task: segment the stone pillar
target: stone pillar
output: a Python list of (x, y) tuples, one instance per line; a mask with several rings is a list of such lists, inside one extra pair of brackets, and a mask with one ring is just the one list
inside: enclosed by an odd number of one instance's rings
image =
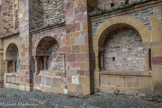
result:
[(16, 63), (17, 61), (16, 67), (16, 71), (19, 72), (20, 72), (20, 60), (18, 58), (17, 60)]
[(4, 61), (5, 65), (5, 73), (8, 73), (8, 60), (6, 60)]
[(16, 61), (13, 60), (13, 72), (16, 72)]
[(95, 81), (95, 88), (97, 88), (98, 90), (99, 86), (99, 70), (100, 72), (99, 65), (99, 52), (97, 51), (93, 52), (95, 53), (95, 68), (96, 66), (94, 73), (95, 71), (94, 78), (95, 76), (94, 81), (95, 79), (94, 83)]
[(38, 69), (38, 58), (40, 57), (35, 57), (37, 56), (33, 57), (35, 62), (35, 74), (39, 74)]
[(162, 43), (161, 41), (161, 45), (156, 45), (152, 46), (151, 51), (152, 55), (151, 53), (152, 57), (151, 56), (152, 59), (152, 73), (153, 87), (153, 91), (156, 93), (161, 93), (162, 89)]
[(99, 52), (97, 51), (93, 52), (95, 53), (95, 67), (96, 65), (95, 71), (99, 71), (100, 70), (99, 65)]
[(32, 52), (31, 48), (32, 50), (32, 41), (31, 37), (32, 38), (29, 33), (30, 29), (30, 25), (29, 18), (30, 17), (29, 12), (29, 6), (30, 6), (32, 2), (29, 2), (29, 0), (19, 0), (19, 38), (21, 39), (20, 44), (20, 50), (21, 48), (20, 53), (21, 56), (20, 61), (21, 61), (20, 64), (21, 69), (20, 70), (21, 74), (20, 75), (21, 78), (20, 87), (21, 90), (25, 90), (29, 91), (32, 90), (33, 84), (32, 86), (33, 82), (33, 74), (31, 70), (31, 66), (30, 66), (31, 64)]
[[(70, 37), (66, 39), (66, 49), (70, 49), (72, 50), (67, 50), (66, 61), (67, 65), (74, 65), (78, 67), (72, 67), (72, 66), (67, 69), (67, 77), (73, 81), (73, 78), (78, 78), (76, 79), (81, 81), (76, 84), (76, 83), (68, 81), (68, 87), (69, 93), (72, 92), (72, 94), (78, 93), (77, 94), (89, 95), (91, 92), (91, 86), (90, 79), (92, 74), (91, 73), (90, 56), (93, 56), (89, 53), (91, 49), (90, 45), (92, 44), (88, 43), (91, 41), (90, 31), (89, 21), (89, 15), (88, 17), (89, 12), (88, 11), (93, 8), (92, 2), (95, 3), (94, 0), (65, 0), (65, 8), (66, 30), (66, 37)], [(86, 84), (85, 82), (80, 82), (82, 81), (79, 79), (86, 80)], [(73, 87), (69, 85), (73, 84)], [(82, 88), (82, 90), (80, 89), (76, 89), (78, 88)], [(80, 8), (81, 6), (82, 8), (82, 9)], [(73, 74), (68, 74), (71, 73)], [(77, 54), (76, 52), (77, 50)]]
[(152, 27), (152, 32), (151, 33), (153, 45), (152, 43), (151, 48), (152, 64), (152, 72), (153, 88), (154, 92), (161, 94), (162, 92), (161, 93), (162, 89), (162, 28), (161, 23), (162, 25), (162, 20), (160, 20), (159, 21), (158, 16), (162, 16), (162, 6), (157, 6), (156, 8), (155, 6), (155, 11), (156, 11), (154, 15), (150, 17), (154, 17), (154, 19), (151, 19), (151, 22), (153, 26)]
[(47, 70), (47, 56), (45, 56), (44, 58), (43, 56), (44, 66), (44, 70)]
[(100, 53), (99, 58), (100, 58), (99, 65), (101, 70), (104, 70), (104, 48), (99, 48), (99, 55)]
[(3, 48), (2, 44), (3, 46), (2, 41), (0, 38), (0, 87), (4, 87), (4, 82), (3, 84), (4, 80), (4, 67), (5, 69), (3, 58)]

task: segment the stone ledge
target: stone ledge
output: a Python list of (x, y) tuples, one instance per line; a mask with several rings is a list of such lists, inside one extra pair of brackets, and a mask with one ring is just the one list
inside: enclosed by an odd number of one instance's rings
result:
[(60, 23), (56, 23), (52, 25), (48, 25), (48, 26), (35, 29), (29, 31), (29, 33), (34, 34), (32, 33), (38, 32), (42, 31), (41, 32), (44, 30), (46, 30), (52, 28), (56, 28), (62, 26), (66, 25), (65, 24), (65, 22), (58, 22)]
[(20, 35), (19, 34), (19, 32), (15, 32), (17, 33), (7, 34), (4, 36), (0, 36), (0, 39), (9, 37), (14, 36)]
[[(111, 9), (104, 11), (100, 11), (94, 12), (94, 11), (89, 14), (90, 17), (93, 17), (106, 14), (107, 13), (112, 13), (117, 11), (121, 11), (125, 9), (131, 8), (137, 6), (138, 6), (145, 3), (151, 2), (155, 3), (158, 2), (158, 0), (142, 0), (136, 3), (131, 3), (125, 6), (121, 6), (115, 7), (112, 9)], [(141, 7), (143, 7), (142, 5)], [(161, 1), (159, 1), (159, 2), (160, 2)]]
[(65, 74), (62, 72), (57, 72), (53, 70), (44, 70), (40, 71), (40, 75), (39, 73), (40, 77), (41, 75), (50, 76), (63, 76)]
[(101, 75), (112, 75), (125, 76), (139, 76), (152, 77), (152, 73), (151, 75), (150, 72), (145, 72), (135, 71), (129, 72), (131, 71), (127, 72), (129, 71), (120, 71), (122, 72), (116, 71), (102, 71), (98, 73)]
[(14, 76), (19, 77), (20, 75), (20, 73), (16, 72), (14, 73), (5, 73), (5, 77), (6, 75), (10, 76)]

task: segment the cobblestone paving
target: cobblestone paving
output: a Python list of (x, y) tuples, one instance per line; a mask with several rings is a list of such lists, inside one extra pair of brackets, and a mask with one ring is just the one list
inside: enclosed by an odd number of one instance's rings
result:
[(138, 100), (134, 98), (126, 98), (119, 96), (105, 94), (101, 93), (95, 94), (85, 98), (80, 98), (72, 97), (64, 95), (48, 93), (44, 92), (36, 91), (29, 92), (16, 90), (12, 89), (0, 88), (0, 108), (162, 108), (162, 103), (158, 102), (154, 102), (148, 101)]

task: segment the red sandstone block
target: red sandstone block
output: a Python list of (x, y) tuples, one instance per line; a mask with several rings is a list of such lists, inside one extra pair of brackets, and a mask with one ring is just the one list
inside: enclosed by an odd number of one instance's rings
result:
[(76, 17), (77, 21), (82, 21), (86, 19), (86, 17), (82, 11), (81, 13), (77, 14), (77, 19)]
[(87, 5), (83, 4), (80, 4), (74, 8), (75, 15), (76, 14), (80, 12), (85, 12), (87, 9)]
[(76, 54), (76, 61), (81, 62), (87, 61), (87, 59), (88, 55), (86, 54)]
[(80, 67), (80, 63), (71, 63), (71, 66), (69, 67), (74, 68), (79, 68)]
[(90, 76), (90, 71), (88, 70), (79, 70), (76, 72), (82, 76)]
[(162, 65), (162, 57), (152, 57), (152, 64), (155, 65)]
[(76, 54), (70, 54), (68, 55), (67, 56), (67, 61), (70, 62), (75, 62), (76, 60)]
[(24, 55), (25, 57), (25, 53), (21, 53), (22, 58)]
[(75, 24), (67, 24), (66, 29), (67, 34), (68, 33), (73, 32), (75, 32)]
[(76, 23), (75, 26), (75, 31), (80, 31), (80, 23)]
[(65, 53), (66, 51), (66, 46), (65, 46), (61, 48), (60, 49), (60, 53)]

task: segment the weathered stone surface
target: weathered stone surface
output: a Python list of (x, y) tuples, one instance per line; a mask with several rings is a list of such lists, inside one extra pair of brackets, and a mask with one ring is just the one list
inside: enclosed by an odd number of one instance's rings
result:
[(19, 21), (18, 17), (19, 17), (18, 11), (19, 3), (18, 5), (18, 0), (11, 0), (13, 1), (7, 0), (8, 1), (4, 0), (1, 0), (0, 9), (0, 26), (1, 24), (0, 29), (0, 36), (8, 34), (10, 34), (14, 33), (18, 31), (19, 22), (18, 19)]
[(30, 3), (30, 29), (34, 29), (43, 27), (55, 24), (56, 23), (63, 22), (65, 21), (65, 17), (64, 2), (63, 0), (40, 0), (34, 1), (36, 0), (31, 0)]
[(112, 31), (111, 34), (106, 35), (107, 39), (105, 42), (104, 61), (104, 69), (112, 71), (123, 71), (121, 70), (130, 71), (144, 71), (145, 67), (145, 53), (148, 53), (148, 49), (146, 46), (142, 46), (142, 41), (140, 35), (137, 31), (130, 28), (126, 29), (127, 28), (123, 29), (121, 28), (116, 31)]
[[(123, 2), (127, 2), (123, 0), (45, 0), (0, 0), (0, 25), (0, 34), (6, 35), (0, 39), (0, 85), (4, 85), (7, 87), (25, 90), (32, 90), (36, 89), (44, 91), (78, 96), (89, 95), (95, 90), (102, 90), (106, 92), (110, 90), (114, 90), (118, 93), (126, 92), (126, 93), (130, 92), (161, 93), (161, 68), (162, 64), (161, 60), (162, 54), (161, 50), (162, 46), (161, 29), (161, 1), (159, 0), (154, 1), (152, 0), (145, 2), (139, 2), (135, 5), (130, 4), (123, 8)], [(112, 5), (116, 6), (121, 5), (116, 11), (116, 7), (109, 10), (114, 9), (112, 12), (108, 10), (102, 14), (101, 9), (97, 16), (89, 17), (88, 14), (96, 8), (108, 8)], [(7, 73), (19, 68), (18, 67), (18, 62), (20, 65), (20, 73)], [(13, 47), (8, 49), (9, 44), (15, 44), (17, 48)], [(16, 33), (12, 35), (9, 35), (5, 32)], [(13, 61), (13, 59), (17, 59), (16, 66)], [(131, 4), (133, 0), (128, 0)], [(7, 81), (8, 83), (3, 83)]]

